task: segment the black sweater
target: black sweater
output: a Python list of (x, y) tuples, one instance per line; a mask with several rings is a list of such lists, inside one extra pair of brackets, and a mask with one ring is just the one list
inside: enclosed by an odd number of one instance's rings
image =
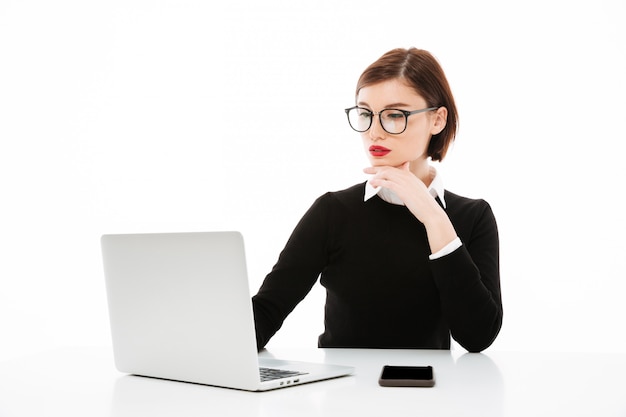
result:
[(499, 273), (499, 240), (495, 218), (487, 202), (462, 197), (445, 191), (446, 211), (463, 245), (452, 253), (436, 260), (429, 260), (430, 251), (425, 228), (405, 206), (390, 204), (377, 197), (363, 202), (364, 187), (363, 183), (341, 191), (327, 193), (316, 200), (297, 225), (275, 265), (252, 300), (255, 320), (258, 348), (262, 349), (281, 326), (285, 318), (306, 295), (319, 277), (327, 293), (325, 312), (325, 331), (319, 337), (319, 347), (405, 348), (450, 349), (450, 335), (469, 352), (485, 350), (496, 338), (502, 324), (502, 309)]

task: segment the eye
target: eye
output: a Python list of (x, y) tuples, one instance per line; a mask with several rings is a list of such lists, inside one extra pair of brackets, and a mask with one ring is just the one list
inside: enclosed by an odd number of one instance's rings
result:
[(397, 119), (401, 119), (405, 117), (404, 114), (404, 113), (394, 110), (392, 110), (385, 113), (385, 117), (391, 120)]
[(389, 109), (384, 111), (383, 111), (382, 115), (383, 119), (388, 121), (389, 122), (395, 122), (400, 121), (405, 119), (405, 114), (398, 110)]
[(371, 118), (372, 116), (372, 112), (367, 110), (368, 109), (357, 108), (357, 113), (360, 118)]

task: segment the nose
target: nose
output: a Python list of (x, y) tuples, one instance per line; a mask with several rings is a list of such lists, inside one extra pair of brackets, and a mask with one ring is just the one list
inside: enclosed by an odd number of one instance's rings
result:
[(380, 119), (380, 116), (372, 115), (372, 123), (368, 131), (369, 136), (372, 141), (384, 140), (386, 135), (386, 131), (382, 127)]

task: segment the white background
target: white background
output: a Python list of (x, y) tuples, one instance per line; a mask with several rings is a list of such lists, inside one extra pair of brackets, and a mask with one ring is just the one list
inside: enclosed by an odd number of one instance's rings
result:
[[(623, 159), (626, 82), (625, 1), (327, 1), (99, 0), (0, 0), (0, 360), (65, 345), (108, 345), (110, 341), (99, 242), (102, 233), (222, 230), (241, 230), (246, 239), (252, 293), (271, 268), (295, 224), (314, 199), (326, 191), (342, 189), (365, 179), (362, 169), (368, 164), (357, 134), (349, 130), (343, 109), (353, 104), (355, 83), (362, 70), (390, 48), (415, 46), (432, 51), (444, 67), (458, 103), (461, 127), (454, 147), (439, 168), (450, 191), (491, 202), (500, 227), (504, 325), (492, 349), (515, 350), (626, 351), (625, 317), (626, 271), (623, 181), (626, 175)], [(290, 317), (271, 345), (314, 346), (322, 327), (323, 292), (318, 286)]]

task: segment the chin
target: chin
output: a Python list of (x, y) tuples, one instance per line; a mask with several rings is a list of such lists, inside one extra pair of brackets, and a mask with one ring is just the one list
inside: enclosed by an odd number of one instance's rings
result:
[(373, 159), (375, 160), (370, 159), (371, 166), (375, 167), (390, 166), (394, 167), (397, 166), (402, 165), (402, 163), (398, 163), (397, 161), (393, 161), (384, 159)]

